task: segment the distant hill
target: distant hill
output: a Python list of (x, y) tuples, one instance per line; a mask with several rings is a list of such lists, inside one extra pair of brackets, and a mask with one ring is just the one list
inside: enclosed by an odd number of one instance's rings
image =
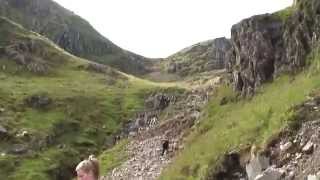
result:
[(101, 63), (110, 65), (124, 72), (134, 74), (142, 74), (147, 72), (147, 66), (150, 62), (144, 57), (122, 49), (100, 34), (85, 20), (51, 0), (0, 0), (0, 15), (8, 18), (22, 25), (28, 29), (39, 33), (47, 37), (67, 51), (77, 56)]
[(193, 75), (197, 73), (208, 72), (214, 70), (225, 69), (226, 55), (227, 51), (231, 49), (231, 44), (229, 40), (225, 38), (217, 38), (217, 39), (201, 42), (186, 48), (170, 56), (166, 59), (162, 61), (164, 69), (166, 72), (183, 76)]

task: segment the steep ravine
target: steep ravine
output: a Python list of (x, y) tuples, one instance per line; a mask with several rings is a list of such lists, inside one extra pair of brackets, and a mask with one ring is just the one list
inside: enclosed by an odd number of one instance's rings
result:
[[(126, 145), (125, 150), (129, 158), (119, 166), (111, 170), (103, 179), (106, 180), (116, 180), (121, 179), (126, 180), (137, 179), (143, 179), (154, 180), (158, 178), (163, 170), (172, 160), (179, 151), (184, 148), (183, 139), (198, 121), (202, 109), (208, 101), (209, 95), (213, 93), (215, 88), (219, 86), (220, 81), (216, 81), (216, 83), (208, 86), (196, 89), (188, 90), (182, 94), (173, 95), (160, 93), (155, 94), (146, 99), (146, 107), (145, 111), (137, 114), (137, 115), (122, 134), (123, 137), (128, 137), (130, 142)], [(168, 151), (162, 156), (163, 144), (166, 140), (168, 143)], [(214, 77), (217, 79), (221, 79), (221, 77)]]

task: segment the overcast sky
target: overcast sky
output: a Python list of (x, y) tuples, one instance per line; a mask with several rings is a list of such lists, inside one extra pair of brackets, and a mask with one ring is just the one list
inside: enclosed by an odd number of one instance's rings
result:
[(101, 34), (119, 46), (123, 48), (147, 57), (166, 57), (186, 47), (201, 41), (212, 39), (223, 36), (230, 37), (230, 30), (232, 25), (243, 19), (253, 15), (274, 12), (289, 6), (292, 4), (292, 0), (55, 0), (55, 1), (79, 15), (90, 22)]

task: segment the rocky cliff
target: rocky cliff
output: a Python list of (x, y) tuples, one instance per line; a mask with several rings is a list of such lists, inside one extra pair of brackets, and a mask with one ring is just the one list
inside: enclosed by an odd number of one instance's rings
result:
[(294, 7), (286, 9), (286, 13), (283, 12), (279, 13), (254, 16), (244, 20), (233, 26), (231, 32), (231, 39), (232, 47), (228, 54), (228, 59), (227, 68), (232, 75), (235, 89), (242, 92), (243, 95), (247, 95), (252, 94), (259, 85), (272, 79), (280, 73), (295, 73), (306, 65), (306, 57), (313, 47), (318, 38), (320, 25), (319, 20), (320, 6), (320, 2), (315, 0), (308, 1), (297, 1)]
[(49, 38), (61, 47), (74, 55), (89, 59), (101, 63), (108, 64), (128, 73), (137, 74), (145, 73), (147, 71), (146, 64), (148, 64), (147, 59), (141, 56), (122, 49), (100, 34), (86, 21), (72, 12), (62, 7), (58, 4), (51, 0), (0, 0), (0, 15), (5, 16), (21, 24), (28, 29), (39, 33)]

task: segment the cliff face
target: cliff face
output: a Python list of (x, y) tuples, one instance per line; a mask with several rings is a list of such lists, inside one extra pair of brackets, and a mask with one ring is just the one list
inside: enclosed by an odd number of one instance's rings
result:
[(231, 46), (229, 39), (224, 38), (218, 38), (216, 39), (202, 42), (186, 48), (175, 54), (169, 57), (165, 62), (165, 67), (167, 72), (171, 73), (175, 73), (181, 76), (191, 75), (197, 73), (205, 72), (220, 69), (225, 69), (226, 53), (230, 50)]
[(232, 47), (228, 54), (227, 70), (232, 74), (235, 89), (242, 92), (243, 95), (248, 95), (253, 93), (260, 84), (273, 79), (273, 77), (281, 73), (294, 73), (306, 65), (306, 55), (310, 52), (312, 47), (317, 40), (320, 32), (319, 30), (320, 24), (319, 20), (320, 10), (320, 2), (315, 0), (298, 1), (295, 6), (290, 8), (291, 14), (287, 17), (282, 17), (281, 14), (269, 14), (254, 16), (244, 20), (232, 27), (231, 39)]
[(5, 16), (21, 24), (28, 29), (39, 33), (49, 38), (61, 47), (74, 55), (86, 58), (101, 63), (108, 64), (128, 73), (137, 74), (145, 73), (147, 61), (146, 58), (124, 50), (112, 43), (112, 42), (101, 35), (86, 21), (72, 12), (62, 7), (56, 3), (50, 0), (0, 0), (0, 15)]
[(242, 21), (232, 27), (231, 34), (232, 49), (229, 53), (230, 58), (227, 67), (232, 71), (236, 90), (246, 91), (245, 93), (251, 92), (256, 86), (272, 78), (274, 71), (274, 62), (281, 58), (281, 51), (282, 43), (281, 39), (283, 26), (281, 20), (270, 15), (259, 15)]

